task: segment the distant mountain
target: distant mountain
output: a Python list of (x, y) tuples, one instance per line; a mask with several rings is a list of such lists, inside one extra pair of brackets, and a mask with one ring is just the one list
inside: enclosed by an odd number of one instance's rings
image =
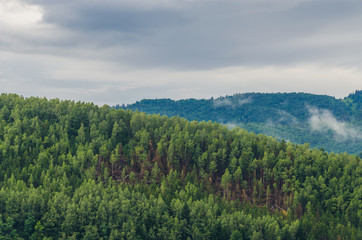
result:
[(230, 127), (241, 127), (258, 134), (265, 134), (297, 143), (310, 143), (311, 147), (322, 148), (330, 152), (348, 152), (354, 154), (360, 154), (362, 150), (362, 91), (358, 90), (343, 99), (337, 99), (333, 97), (325, 95), (319, 95), (304, 93), (246, 93), (223, 97), (207, 99), (188, 99), (175, 101), (170, 99), (145, 99), (126, 106), (118, 106), (114, 107), (141, 111), (148, 113), (153, 113), (170, 116), (179, 116), (190, 120), (219, 122), (227, 125)]
[(362, 197), (361, 193), (362, 163), (359, 157), (346, 154), (327, 153), (318, 149), (310, 149), (307, 144), (300, 145), (250, 133), (242, 129), (230, 129), (218, 123), (189, 121), (181, 118), (153, 115), (121, 109), (117, 110), (95, 104), (33, 97), (27, 98), (13, 94), (0, 94), (0, 239), (127, 239), (167, 240), (172, 239), (228, 240), (253, 239), (275, 239), (290, 240), (322, 239), (335, 240), (344, 239), (353, 240), (362, 239)]

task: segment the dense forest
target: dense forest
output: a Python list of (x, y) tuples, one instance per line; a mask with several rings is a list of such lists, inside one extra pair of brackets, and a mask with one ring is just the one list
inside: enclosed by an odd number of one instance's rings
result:
[(322, 148), (329, 152), (347, 152), (353, 154), (362, 154), (362, 91), (356, 91), (343, 99), (337, 99), (333, 97), (325, 95), (318, 95), (303, 93), (252, 93), (236, 94), (232, 96), (198, 100), (194, 99), (188, 99), (176, 101), (169, 99), (142, 100), (132, 104), (114, 107), (117, 108), (136, 110), (148, 113), (154, 113), (169, 116), (179, 116), (189, 120), (206, 121), (210, 120), (228, 125), (229, 127), (238, 126), (257, 134), (264, 134), (300, 144), (310, 143), (311, 147)]
[(220, 123), (189, 121), (182, 118), (153, 115), (86, 103), (33, 97), (27, 98), (12, 94), (0, 94), (0, 239), (234, 239), (362, 239), (362, 161), (357, 155), (338, 154), (310, 148), (308, 144), (298, 145), (262, 135), (251, 133), (239, 128), (229, 129)]

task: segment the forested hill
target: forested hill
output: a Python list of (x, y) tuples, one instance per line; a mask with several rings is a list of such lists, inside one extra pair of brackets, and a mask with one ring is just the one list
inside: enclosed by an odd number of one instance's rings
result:
[(236, 94), (232, 96), (198, 100), (194, 99), (189, 99), (176, 101), (169, 99), (142, 100), (133, 104), (125, 106), (116, 106), (116, 108), (121, 108), (141, 111), (148, 113), (154, 113), (169, 116), (179, 116), (190, 120), (207, 121), (209, 120), (226, 124), (231, 127), (235, 126), (239, 126), (253, 132), (264, 134), (297, 143), (310, 143), (312, 147), (323, 148), (328, 151), (341, 152), (346, 152), (357, 154), (362, 153), (362, 91), (357, 91), (342, 99), (337, 99), (331, 96), (302, 93), (252, 93)]
[(362, 239), (362, 163), (359, 157), (346, 154), (329, 154), (324, 151), (309, 148), (307, 144), (297, 145), (261, 135), (257, 135), (238, 128), (231, 130), (221, 124), (209, 122), (190, 122), (182, 118), (153, 115), (127, 110), (118, 110), (87, 103), (21, 97), (13, 94), (1, 94), (0, 99), (0, 239), (234, 239)]

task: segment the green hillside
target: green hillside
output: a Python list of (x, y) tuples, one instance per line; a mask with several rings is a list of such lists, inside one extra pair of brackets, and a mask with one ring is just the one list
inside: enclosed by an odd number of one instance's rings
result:
[(171, 118), (119, 109), (112, 109), (107, 106), (99, 107), (91, 103), (86, 103), (35, 98), (25, 98), (11, 94), (1, 94), (0, 99), (0, 239), (362, 239), (362, 163), (359, 157), (346, 154), (332, 154), (303, 145), (297, 145), (262, 135), (257, 135), (238, 128), (230, 130), (219, 123), (189, 121), (176, 117)]
[(226, 124), (230, 127), (237, 126), (241, 127), (258, 134), (264, 134), (297, 143), (301, 144), (306, 143), (310, 143), (312, 147), (322, 148), (330, 152), (346, 152), (359, 155), (362, 151), (362, 91), (357, 91), (343, 99), (337, 99), (333, 97), (324, 95), (316, 95), (304, 93), (254, 93), (236, 94), (232, 96), (198, 100), (194, 99), (189, 99), (176, 101), (169, 99), (142, 100), (133, 104), (125, 106), (116, 106), (116, 108), (121, 108), (141, 111), (148, 113), (154, 113), (169, 116), (179, 116), (188, 120), (207, 121), (209, 120)]

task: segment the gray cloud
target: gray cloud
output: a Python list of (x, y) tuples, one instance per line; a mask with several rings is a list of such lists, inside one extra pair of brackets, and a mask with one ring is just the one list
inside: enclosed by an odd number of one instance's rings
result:
[[(243, 65), (266, 65), (291, 64), (310, 60), (336, 63), (353, 64), (360, 64), (360, 55), (351, 60), (350, 49), (361, 49), (359, 41), (352, 42), (356, 37), (356, 29), (361, 29), (362, 17), (359, 13), (362, 9), (362, 2), (351, 0), (343, 1), (335, 0), (303, 1), (299, 0), (251, 1), (156, 1), (152, 5), (146, 3), (150, 1), (102, 1), (102, 5), (97, 1), (39, 1), (31, 1), (42, 5), (44, 9), (43, 21), (71, 31), (82, 32), (83, 36), (75, 40), (75, 44), (80, 41), (99, 47), (122, 46), (127, 43), (133, 50), (121, 58), (122, 63), (152, 67), (165, 66), (184, 69), (209, 68)], [(123, 51), (116, 48), (117, 55)], [(344, 39), (339, 38), (344, 35)]]
[[(117, 103), (112, 92), (121, 91), (119, 101), (128, 102), (142, 98), (163, 96), (179, 98), (190, 97), (209, 97), (248, 91), (264, 92), (287, 91), (302, 91), (337, 95), (341, 97), (358, 88), (362, 72), (362, 37), (361, 33), (362, 19), (362, 2), (355, 0), (204, 0), (106, 0), (102, 1), (88, 0), (71, 1), (27, 0), (12, 0), (18, 8), (18, 15), (5, 14), (10, 1), (0, 0), (0, 81), (3, 85), (3, 91), (44, 95), (56, 98), (60, 91), (65, 98), (80, 98), (101, 103)], [(38, 12), (38, 17), (32, 19)]]

